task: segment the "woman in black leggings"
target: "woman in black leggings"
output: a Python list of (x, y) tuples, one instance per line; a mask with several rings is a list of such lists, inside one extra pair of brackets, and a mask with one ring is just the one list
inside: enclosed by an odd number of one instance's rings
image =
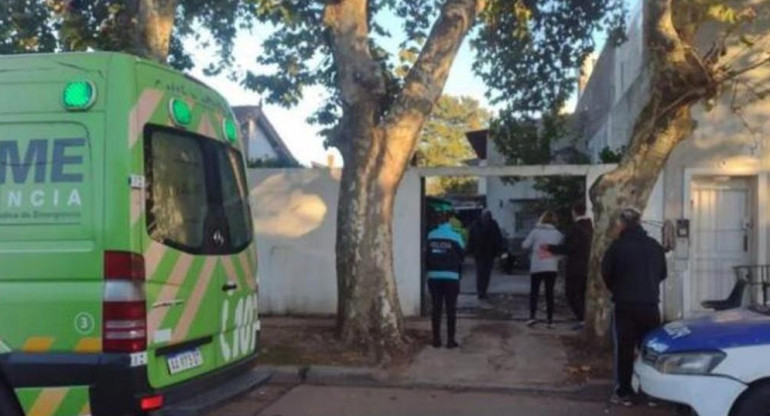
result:
[(545, 286), (547, 306), (547, 321), (549, 329), (553, 327), (554, 289), (558, 271), (558, 257), (548, 251), (548, 245), (560, 245), (565, 237), (556, 229), (557, 217), (552, 211), (546, 211), (541, 217), (539, 222), (523, 243), (523, 248), (531, 251), (530, 271), (531, 277), (530, 306), (530, 318), (526, 325), (531, 327), (537, 323), (536, 317), (537, 307), (541, 283), (545, 281)]

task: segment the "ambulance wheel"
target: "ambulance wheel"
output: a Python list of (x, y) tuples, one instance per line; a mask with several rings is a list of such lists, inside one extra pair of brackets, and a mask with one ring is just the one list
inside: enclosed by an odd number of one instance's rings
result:
[(16, 400), (14, 396), (9, 389), (8, 389), (0, 383), (0, 416), (24, 416), (20, 410)]
[(763, 416), (770, 415), (770, 384), (764, 384), (753, 387), (740, 398), (731, 415), (732, 416)]

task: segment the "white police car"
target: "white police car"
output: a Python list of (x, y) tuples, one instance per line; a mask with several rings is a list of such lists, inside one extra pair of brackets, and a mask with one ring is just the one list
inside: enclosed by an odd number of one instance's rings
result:
[(699, 416), (751, 416), (770, 415), (770, 308), (753, 307), (713, 313), (699, 318), (674, 322), (652, 332), (644, 341), (642, 353), (635, 365), (635, 385), (648, 395), (656, 398), (689, 406)]

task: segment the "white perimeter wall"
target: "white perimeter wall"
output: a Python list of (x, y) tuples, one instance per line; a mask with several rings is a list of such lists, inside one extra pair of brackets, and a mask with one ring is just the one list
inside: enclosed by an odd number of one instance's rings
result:
[[(260, 312), (267, 314), (335, 314), (337, 306), (337, 289), (335, 255), (337, 198), (339, 186), (340, 169), (251, 169), (249, 173), (252, 206), (258, 254), (260, 287)], [(394, 260), (401, 305), (406, 316), (418, 316), (420, 311), (421, 234), (420, 213), (420, 178), (415, 172), (407, 172), (398, 193), (395, 210), (394, 227)]]

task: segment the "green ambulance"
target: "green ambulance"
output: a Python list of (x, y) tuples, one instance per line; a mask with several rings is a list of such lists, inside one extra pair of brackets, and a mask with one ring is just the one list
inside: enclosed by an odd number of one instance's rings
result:
[(192, 78), (136, 57), (115, 53), (76, 53), (0, 56), (0, 414), (36, 416), (119, 416), (173, 411), (214, 394), (231, 394), (248, 383), (256, 354), (260, 326), (257, 314), (257, 264), (239, 130), (227, 102), (216, 92)]

